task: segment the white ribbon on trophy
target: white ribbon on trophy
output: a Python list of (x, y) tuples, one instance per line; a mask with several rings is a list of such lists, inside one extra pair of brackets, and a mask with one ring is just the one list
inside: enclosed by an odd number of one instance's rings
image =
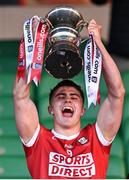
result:
[(101, 73), (102, 65), (102, 56), (100, 51), (96, 44), (93, 40), (93, 36), (91, 34), (86, 44), (84, 52), (84, 73), (85, 81), (86, 91), (88, 102), (88, 109), (92, 103), (95, 105), (96, 105), (97, 101), (99, 104), (99, 86)]

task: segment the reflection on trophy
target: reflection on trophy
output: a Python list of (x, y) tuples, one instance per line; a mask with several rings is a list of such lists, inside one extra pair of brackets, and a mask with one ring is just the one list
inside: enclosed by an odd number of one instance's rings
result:
[(81, 42), (81, 38), (79, 33), (80, 33), (85, 24), (83, 18), (80, 13), (74, 9), (70, 7), (57, 7), (51, 11), (47, 14), (45, 18), (50, 28), (49, 27), (48, 40), (48, 44), (49, 48), (46, 56), (45, 63), (45, 67), (48, 73), (52, 75), (56, 78), (60, 78), (65, 79), (71, 78), (80, 72), (82, 68), (83, 62), (82, 58), (81, 58), (79, 50), (79, 46)]

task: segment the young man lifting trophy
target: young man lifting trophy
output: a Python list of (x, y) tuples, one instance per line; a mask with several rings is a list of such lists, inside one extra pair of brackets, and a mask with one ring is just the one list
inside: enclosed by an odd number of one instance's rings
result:
[[(40, 179), (62, 178), (94, 179), (101, 178), (105, 179), (108, 167), (111, 146), (120, 126), (122, 115), (122, 110), (124, 98), (124, 88), (119, 71), (112, 58), (107, 51), (104, 46), (101, 39), (101, 26), (97, 24), (95, 20), (92, 20), (86, 23), (80, 13), (76, 10), (70, 7), (57, 7), (48, 13), (45, 18), (40, 18), (36, 15), (30, 19), (25, 21), (24, 26), (24, 35), (21, 39), (19, 51), (18, 66), (18, 71), (13, 93), (14, 95), (14, 103), (16, 124), (25, 152), (28, 168), (32, 178)], [(30, 83), (33, 80), (37, 86), (39, 84), (43, 64), (49, 74), (56, 78), (63, 80), (56, 85), (50, 92), (48, 110), (54, 122), (54, 127), (50, 130), (41, 125), (36, 107), (30, 96)], [(107, 87), (108, 95), (101, 105), (95, 123), (87, 125), (85, 128), (81, 129), (81, 118), (84, 114), (85, 110), (84, 105), (84, 96), (81, 87), (72, 81), (70, 79), (84, 69), (84, 72), (88, 104), (88, 108), (93, 103), (95, 106), (98, 101), (99, 93), (99, 82), (101, 74), (101, 67), (103, 66), (102, 70)], [(81, 42), (81, 38), (80, 33), (83, 27), (86, 27), (89, 37), (86, 42), (84, 53), (84, 58), (81, 57), (79, 50), (79, 46)], [(45, 59), (43, 62), (46, 43), (46, 41), (48, 46)]]

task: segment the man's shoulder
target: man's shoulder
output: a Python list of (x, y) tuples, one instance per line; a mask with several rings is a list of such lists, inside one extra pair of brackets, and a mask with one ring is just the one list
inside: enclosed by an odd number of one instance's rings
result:
[(41, 134), (52, 134), (51, 129), (46, 128), (44, 125), (40, 124), (40, 130)]
[(84, 128), (83, 127), (81, 131), (89, 130), (94, 129), (95, 125), (95, 123), (91, 123), (93, 124), (87, 124)]
[(95, 123), (91, 124), (87, 124), (84, 128), (81, 129), (80, 135), (83, 136), (92, 136), (90, 135), (95, 134)]

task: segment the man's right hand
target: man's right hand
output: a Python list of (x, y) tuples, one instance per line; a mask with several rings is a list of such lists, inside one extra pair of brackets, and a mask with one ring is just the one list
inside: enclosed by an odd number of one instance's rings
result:
[(24, 81), (21, 77), (18, 81), (16, 80), (14, 87), (13, 93), (14, 97), (14, 100), (21, 100), (29, 97), (30, 95), (30, 91), (29, 93), (30, 87), (30, 85), (28, 84), (26, 84), (25, 78)]

